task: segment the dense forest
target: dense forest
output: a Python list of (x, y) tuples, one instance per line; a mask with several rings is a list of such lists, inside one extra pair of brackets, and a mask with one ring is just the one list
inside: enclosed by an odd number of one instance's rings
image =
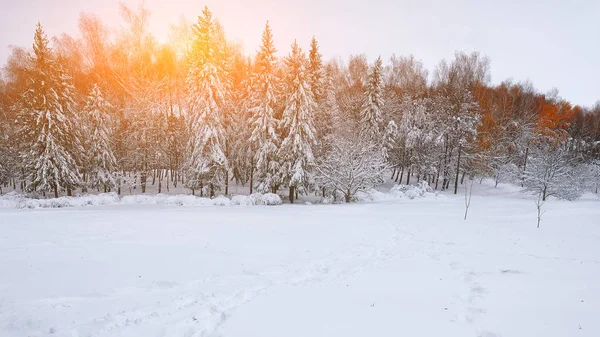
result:
[(148, 30), (149, 12), (142, 6), (135, 8), (120, 6), (125, 26), (119, 30), (111, 30), (95, 15), (81, 14), (77, 37), (66, 34), (49, 39), (39, 23), (35, 29), (32, 48), (13, 47), (0, 79), (0, 182), (2, 186), (40, 196), (72, 195), (76, 192), (118, 192), (135, 185), (144, 194), (147, 184), (158, 184), (158, 193), (172, 187), (185, 186), (198, 195), (229, 194), (229, 184), (249, 186), (250, 192), (283, 192), (293, 201), (299, 195), (311, 193), (351, 201), (358, 190), (373, 187), (389, 179), (407, 183), (426, 182), (434, 189), (456, 191), (467, 180), (488, 178), (521, 185), (544, 201), (548, 195), (572, 200), (586, 191), (597, 193), (600, 182), (600, 102), (593, 107), (580, 107), (561, 98), (556, 91), (541, 94), (531, 84), (508, 81), (492, 85), (489, 59), (477, 53), (457, 52), (452, 60), (442, 60), (430, 74), (415, 56), (393, 56), (388, 60), (378, 58), (370, 63), (365, 55), (354, 55), (346, 59), (323, 60), (317, 40), (292, 42), (288, 55), (279, 55), (274, 46), (275, 35), (267, 24), (255, 55), (245, 55), (240, 46), (227, 40), (224, 30), (207, 7), (193, 24), (183, 20), (173, 26), (167, 43), (158, 43)]

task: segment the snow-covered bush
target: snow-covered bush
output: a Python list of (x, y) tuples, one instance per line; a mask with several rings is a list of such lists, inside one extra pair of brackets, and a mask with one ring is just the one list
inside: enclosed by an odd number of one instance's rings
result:
[(236, 195), (232, 197), (231, 201), (231, 205), (242, 206), (250, 206), (254, 205), (250, 196), (242, 195)]
[(115, 193), (106, 193), (95, 195), (89, 195), (77, 197), (63, 197), (48, 199), (37, 199), (24, 197), (15, 192), (12, 192), (0, 198), (0, 207), (29, 208), (53, 208), (76, 207), (86, 206), (105, 205), (115, 204), (119, 203), (119, 196)]
[(280, 196), (276, 194), (272, 193), (267, 193), (263, 195), (261, 201), (263, 205), (280, 205), (282, 204), (282, 200)]
[(406, 197), (412, 199), (424, 197), (427, 192), (431, 192), (431, 189), (426, 181), (422, 181), (414, 185), (395, 185), (390, 189), (389, 194), (396, 196), (400, 198)]
[(231, 205), (251, 206), (258, 205), (282, 205), (282, 200), (280, 196), (276, 194), (269, 193), (265, 194), (255, 193), (248, 196), (244, 195), (237, 195), (231, 198)]
[(426, 182), (419, 182), (417, 185), (395, 185), (386, 193), (378, 191), (374, 189), (359, 192), (356, 194), (358, 201), (368, 202), (397, 200), (404, 199), (414, 199), (426, 197), (429, 192), (430, 196), (432, 190)]
[(224, 196), (219, 196), (213, 199), (198, 197), (191, 195), (168, 195), (164, 194), (150, 195), (132, 195), (120, 197), (115, 193), (106, 193), (95, 195), (86, 195), (74, 197), (63, 197), (48, 199), (39, 199), (28, 197), (13, 191), (4, 195), (0, 195), (0, 207), (5, 208), (52, 208), (75, 207), (120, 204), (130, 205), (135, 204), (158, 205), (199, 206), (205, 206), (262, 205), (282, 205), (282, 200), (280, 196), (272, 193), (264, 194), (257, 193), (249, 196), (238, 195), (230, 199)]
[(231, 204), (231, 200), (228, 198), (224, 196), (219, 196), (211, 200), (213, 201), (214, 205), (219, 206), (230, 206)]
[(372, 188), (383, 183), (383, 174), (388, 168), (382, 152), (377, 143), (366, 138), (354, 139), (347, 137), (340, 136), (332, 141), (331, 149), (325, 156), (316, 166), (316, 175), (315, 179), (320, 186), (324, 186), (331, 190), (342, 191), (346, 202), (351, 202), (358, 191), (365, 190)]

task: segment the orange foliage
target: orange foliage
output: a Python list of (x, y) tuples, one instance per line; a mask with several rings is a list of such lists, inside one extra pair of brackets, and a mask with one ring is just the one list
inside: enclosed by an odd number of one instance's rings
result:
[(539, 97), (539, 104), (541, 108), (538, 123), (539, 132), (544, 135), (555, 138), (564, 138), (564, 134), (573, 118), (576, 110), (571, 105), (571, 104), (565, 101), (554, 102), (546, 100), (544, 97)]

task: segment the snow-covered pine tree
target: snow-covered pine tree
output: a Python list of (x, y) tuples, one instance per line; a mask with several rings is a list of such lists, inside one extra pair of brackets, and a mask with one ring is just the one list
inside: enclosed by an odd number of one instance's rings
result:
[(323, 91), (321, 100), (318, 102), (317, 111), (314, 121), (315, 121), (316, 136), (318, 142), (317, 149), (314, 156), (318, 156), (327, 151), (330, 136), (334, 130), (335, 124), (339, 123), (341, 118), (340, 111), (336, 95), (336, 89), (333, 80), (333, 70), (331, 66), (327, 66), (325, 72), (323, 79)]
[(309, 169), (313, 161), (313, 151), (312, 147), (316, 144), (315, 133), (313, 122), (316, 105), (310, 87), (306, 70), (307, 60), (299, 46), (294, 41), (290, 55), (285, 58), (285, 91), (286, 97), (284, 110), (282, 119), (285, 137), (282, 142), (279, 152), (279, 157), (283, 162), (286, 181), (289, 187), (289, 200), (293, 203), (296, 188), (309, 180)]
[(12, 181), (15, 188), (17, 184), (13, 182), (16, 179), (18, 171), (18, 163), (16, 154), (18, 149), (12, 141), (15, 137), (10, 132), (8, 123), (3, 123), (0, 119), (0, 195), (2, 192), (2, 185), (8, 185)]
[(80, 173), (76, 163), (74, 151), (78, 148), (79, 141), (75, 127), (74, 102), (72, 96), (72, 85), (69, 78), (54, 62), (47, 38), (39, 22), (34, 37), (32, 61), (32, 67), (28, 84), (26, 90), (22, 96), (22, 103), (23, 109), (19, 117), (22, 135), (27, 143), (31, 144), (29, 148), (24, 150), (21, 154), (30, 185), (29, 190), (53, 191), (56, 198), (60, 192), (64, 187), (69, 194), (75, 186), (81, 183)]
[[(236, 183), (243, 186), (249, 181), (252, 163), (252, 155), (251, 146), (248, 146), (248, 141), (251, 135), (251, 126), (248, 122), (250, 118), (250, 114), (248, 107), (249, 100), (250, 64), (248, 58), (243, 55), (240, 50), (234, 50), (230, 62), (232, 71), (230, 71), (231, 83), (228, 108), (226, 133), (227, 141), (227, 153), (231, 175), (231, 179), (235, 179)], [(228, 194), (228, 184), (226, 184), (226, 194)]]
[(277, 157), (277, 153), (280, 142), (277, 132), (279, 121), (274, 117), (277, 99), (277, 90), (279, 80), (275, 73), (277, 62), (275, 55), (276, 50), (274, 46), (272, 33), (268, 21), (262, 36), (262, 44), (255, 59), (254, 70), (251, 83), (249, 106), (251, 114), (249, 122), (252, 130), (250, 141), (254, 150), (254, 162), (256, 166), (254, 174), (259, 181), (258, 190), (263, 191), (276, 192), (281, 182), (281, 173), (280, 164)]
[(314, 148), (315, 159), (324, 155), (327, 150), (327, 142), (326, 138), (332, 131), (333, 114), (338, 112), (337, 102), (335, 95), (335, 88), (333, 84), (331, 67), (327, 68), (323, 66), (322, 55), (320, 54), (317, 40), (313, 37), (311, 41), (307, 68), (309, 79), (309, 83), (316, 104), (316, 108), (314, 116), (315, 136), (317, 144)]
[(365, 90), (362, 107), (360, 115), (362, 124), (365, 132), (372, 138), (379, 141), (382, 120), (381, 111), (384, 104), (383, 97), (383, 74), (382, 61), (381, 57), (378, 57), (373, 66), (370, 68)]
[(320, 54), (319, 49), (318, 42), (314, 36), (311, 40), (308, 61), (308, 65), (307, 69), (308, 73), (308, 80), (315, 102), (320, 102), (324, 95), (325, 76), (322, 59), (322, 55)]
[(216, 26), (212, 14), (206, 6), (194, 27), (194, 39), (189, 57), (191, 63), (186, 81), (189, 92), (188, 98), (191, 111), (191, 135), (188, 147), (188, 161), (187, 166), (191, 175), (188, 181), (201, 189), (204, 178), (210, 187), (210, 197), (214, 196), (215, 188), (219, 188), (223, 184), (228, 168), (228, 161), (225, 154), (226, 142), (223, 111), (223, 106), (227, 90), (224, 54), (222, 43), (216, 39)]
[(106, 192), (115, 187), (116, 183), (114, 174), (116, 167), (116, 162), (111, 144), (110, 121), (110, 111), (112, 108), (111, 104), (105, 99), (98, 85), (95, 83), (88, 97), (84, 111), (86, 116), (87, 123), (87, 161), (88, 165), (87, 172), (89, 180), (89, 184), (91, 188), (101, 188)]

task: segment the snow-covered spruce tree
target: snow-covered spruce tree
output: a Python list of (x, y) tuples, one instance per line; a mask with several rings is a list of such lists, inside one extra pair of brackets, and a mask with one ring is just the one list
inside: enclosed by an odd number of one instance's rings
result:
[(299, 46), (294, 41), (290, 55), (285, 60), (285, 93), (286, 97), (282, 120), (285, 137), (282, 142), (279, 152), (279, 157), (282, 161), (285, 180), (289, 187), (289, 201), (293, 203), (296, 188), (306, 183), (309, 179), (309, 170), (313, 160), (313, 147), (316, 143), (313, 121), (316, 105), (309, 85), (306, 70), (307, 59)]
[(373, 66), (370, 68), (363, 100), (362, 108), (360, 114), (362, 124), (365, 132), (372, 138), (378, 140), (380, 136), (382, 125), (382, 108), (384, 104), (383, 97), (383, 74), (382, 61), (381, 57), (378, 57)]
[(314, 36), (311, 40), (309, 53), (308, 58), (308, 64), (307, 68), (308, 76), (308, 82), (310, 86), (315, 102), (319, 102), (323, 97), (325, 93), (325, 75), (323, 65), (322, 56), (319, 51), (318, 42)]
[(331, 142), (329, 151), (317, 162), (315, 178), (318, 184), (326, 187), (332, 191), (339, 191), (343, 193), (346, 202), (351, 202), (357, 192), (361, 190), (372, 188), (385, 182), (383, 176), (389, 167), (380, 148), (380, 144), (363, 134), (336, 132)]
[(5, 131), (6, 129), (4, 125), (0, 125), (0, 195), (2, 192), (2, 186), (8, 184), (16, 178), (16, 174), (18, 171), (18, 169), (14, 154), (14, 149), (10, 143), (9, 133)]
[(255, 176), (258, 179), (258, 191), (275, 193), (281, 183), (281, 169), (277, 154), (280, 142), (277, 132), (279, 122), (275, 117), (275, 111), (277, 99), (276, 92), (280, 82), (275, 73), (277, 62), (275, 55), (276, 50), (274, 46), (272, 32), (267, 22), (262, 38), (262, 44), (256, 56), (252, 78), (250, 101), (249, 105), (251, 114), (249, 122), (253, 131), (249, 140), (254, 150)]
[(249, 182), (250, 186), (250, 193), (253, 193), (253, 181), (251, 175), (253, 173), (254, 165), (252, 146), (248, 146), (248, 142), (251, 136), (252, 128), (249, 122), (251, 115), (248, 107), (250, 99), (250, 77), (251, 63), (248, 58), (239, 53), (233, 56), (231, 77), (232, 75), (230, 95), (230, 113), (228, 114), (230, 122), (227, 129), (229, 162), (232, 175), (238, 185), (246, 186), (244, 185)]
[(39, 22), (34, 37), (32, 61), (32, 67), (29, 71), (30, 77), (26, 90), (22, 96), (22, 111), (19, 117), (20, 129), (25, 142), (32, 144), (20, 154), (24, 165), (30, 190), (53, 191), (56, 198), (64, 187), (69, 195), (73, 188), (81, 183), (81, 177), (76, 162), (74, 150), (78, 148), (79, 140), (76, 136), (74, 105), (71, 80), (54, 62), (51, 49), (48, 45), (48, 40)]
[(2, 192), (2, 186), (12, 184), (15, 190), (17, 185), (16, 181), (19, 176), (20, 169), (19, 154), (19, 146), (17, 134), (17, 129), (15, 126), (14, 119), (10, 119), (5, 115), (0, 112), (0, 195)]
[(116, 183), (114, 174), (116, 167), (116, 162), (111, 143), (112, 136), (110, 130), (110, 111), (112, 108), (111, 104), (105, 99), (98, 85), (95, 83), (88, 97), (84, 111), (87, 123), (87, 129), (86, 154), (88, 159), (87, 171), (90, 187), (93, 188), (103, 189), (105, 193), (115, 187)]
[(315, 158), (321, 157), (327, 150), (327, 143), (326, 138), (332, 132), (333, 114), (338, 113), (337, 103), (335, 95), (335, 89), (332, 78), (332, 69), (327, 69), (323, 66), (322, 55), (320, 54), (317, 40), (313, 36), (310, 46), (308, 68), (309, 82), (316, 104), (316, 108), (314, 116), (315, 136), (317, 144), (314, 148), (314, 154)]
[(188, 75), (186, 81), (189, 92), (188, 99), (191, 112), (190, 139), (188, 146), (188, 155), (187, 166), (190, 176), (187, 180), (197, 188), (201, 188), (205, 181), (209, 185), (211, 198), (215, 193), (215, 188), (219, 188), (223, 185), (228, 169), (228, 161), (225, 153), (226, 143), (223, 107), (227, 89), (225, 63), (223, 45), (215, 37), (216, 24), (209, 9), (205, 7), (197, 23), (193, 26), (194, 38), (189, 58), (190, 64)]

